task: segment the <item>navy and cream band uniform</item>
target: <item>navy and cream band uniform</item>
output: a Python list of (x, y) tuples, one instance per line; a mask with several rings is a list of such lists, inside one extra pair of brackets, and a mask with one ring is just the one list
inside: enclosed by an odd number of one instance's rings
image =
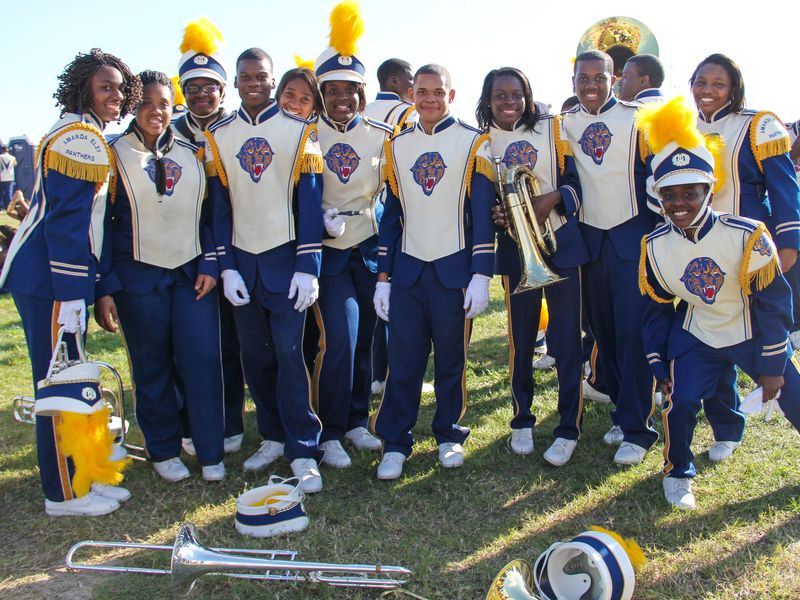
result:
[(283, 112), (274, 101), (252, 119), (243, 108), (212, 126), (206, 134), (210, 156), (206, 158), (214, 225), (214, 234), (221, 271), (232, 269), (240, 272), (252, 300), (246, 305), (233, 308), (241, 346), (245, 379), (256, 404), (259, 431), (266, 440), (285, 442), (284, 452), (288, 459), (319, 458), (318, 443), (321, 425), (311, 406), (309, 377), (302, 355), (302, 343), (305, 314), (294, 309), (294, 301), (286, 297), (295, 271), (319, 277), (322, 232), (321, 181), (322, 159), (315, 125)]
[(632, 101), (636, 103), (645, 104), (653, 102), (661, 102), (665, 99), (660, 89), (661, 88), (649, 88), (642, 90), (635, 95)]
[[(61, 301), (84, 300), (88, 305), (94, 301), (103, 237), (103, 221), (106, 213), (108, 181), (113, 158), (102, 133), (103, 124), (95, 115), (66, 113), (53, 127), (40, 144), (35, 170), (35, 179), (30, 210), (20, 226), (10, 246), (0, 279), (0, 285), (10, 290), (21, 317), (31, 361), (34, 385), (46, 376), (59, 328), (57, 322)], [(60, 431), (61, 417), (39, 415), (36, 420), (37, 455), (43, 492), (49, 501), (60, 502), (77, 498), (73, 485), (76, 465), (62, 450), (66, 431)]]
[(381, 91), (377, 95), (375, 100), (367, 105), (364, 110), (364, 115), (373, 120), (383, 122), (400, 129), (404, 128), (406, 124), (412, 122), (415, 114), (414, 105), (402, 100), (399, 95), (393, 92)]
[(652, 426), (653, 401), (652, 382), (641, 346), (640, 323), (645, 303), (637, 293), (636, 280), (639, 240), (655, 226), (657, 214), (648, 206), (646, 190), (646, 166), (642, 142), (636, 127), (636, 104), (620, 101), (612, 94), (595, 115), (579, 105), (563, 115), (563, 127), (574, 154), (582, 189), (581, 230), (591, 260), (582, 268), (584, 299), (588, 322), (598, 345), (600, 362), (608, 392), (615, 405), (611, 420), (623, 430), (624, 441), (648, 449), (658, 438)]
[[(148, 457), (157, 462), (177, 457), (181, 449), (181, 402), (175, 387), (179, 377), (194, 437), (198, 460), (203, 466), (219, 464), (223, 457), (222, 443), (224, 418), (217, 288), (198, 300), (194, 285), (199, 274), (219, 279), (218, 263), (205, 203), (206, 185), (203, 149), (177, 138), (169, 128), (158, 138), (154, 152), (147, 148), (133, 123), (125, 133), (111, 142), (116, 167), (112, 187), (113, 198), (112, 219), (106, 234), (111, 240), (110, 269), (102, 274), (96, 295), (112, 294), (118, 311), (123, 338), (130, 359), (135, 390), (137, 422), (142, 430)], [(162, 194), (157, 187), (156, 169), (163, 169), (165, 182)]]
[(448, 115), (434, 125), (431, 134), (426, 133), (419, 123), (394, 137), (387, 145), (387, 176), (389, 187), (379, 238), (378, 271), (391, 276), (389, 339), (389, 372), (382, 401), (375, 419), (375, 431), (385, 442), (384, 451), (411, 454), (413, 439), (411, 429), (416, 421), (424, 373), (432, 343), (435, 349), (435, 386), (437, 407), (432, 429), (437, 443), (462, 443), (469, 434), (469, 429), (458, 424), (466, 408), (466, 384), (465, 357), (471, 329), (471, 319), (465, 319), (464, 292), (474, 273), (491, 277), (494, 252), (494, 234), (490, 213), (494, 201), (493, 174), (488, 137)]
[(383, 187), (384, 144), (394, 130), (386, 124), (357, 114), (349, 122), (340, 124), (331, 121), (323, 114), (318, 121), (318, 132), (323, 160), (323, 210), (334, 209), (357, 213), (345, 218), (345, 231), (340, 237), (323, 239), (323, 247), (319, 298), (317, 302), (321, 339), (314, 372), (313, 387), (315, 402), (323, 427), (321, 441), (341, 440), (346, 431), (368, 425), (371, 372), (371, 348), (376, 319), (372, 298), (376, 281), (378, 246), (378, 222), (384, 206), (377, 199)]
[(502, 171), (516, 165), (524, 165), (531, 169), (539, 184), (542, 195), (558, 189), (562, 200), (551, 212), (549, 220), (555, 232), (557, 251), (548, 260), (548, 266), (564, 280), (544, 288), (512, 295), (520, 279), (521, 267), (518, 247), (505, 230), (498, 233), (495, 260), (495, 273), (502, 275), (508, 320), (511, 386), (514, 415), (511, 422), (511, 429), (533, 428), (536, 419), (531, 411), (534, 389), (532, 362), (538, 327), (543, 291), (549, 305), (548, 353), (555, 358), (559, 384), (558, 408), (560, 420), (554, 431), (554, 437), (574, 440), (579, 437), (583, 410), (582, 392), (581, 301), (579, 266), (589, 259), (578, 225), (578, 214), (580, 210), (581, 187), (571, 149), (561, 130), (561, 116), (546, 115), (538, 119), (533, 129), (527, 129), (519, 122), (510, 132), (493, 126), (489, 128), (492, 155), (502, 157)]
[(665, 223), (643, 239), (639, 276), (641, 293), (649, 296), (642, 332), (648, 361), (657, 380), (671, 379), (673, 387), (662, 413), (665, 433), (665, 475), (675, 477), (693, 477), (696, 473), (690, 446), (702, 400), (713, 396), (721, 379), (736, 365), (756, 381), (760, 375), (784, 376), (785, 383), (778, 401), (790, 422), (800, 431), (800, 376), (787, 337), (792, 320), (789, 287), (780, 272), (776, 248), (763, 223), (707, 209), (694, 234), (690, 236), (671, 223)]

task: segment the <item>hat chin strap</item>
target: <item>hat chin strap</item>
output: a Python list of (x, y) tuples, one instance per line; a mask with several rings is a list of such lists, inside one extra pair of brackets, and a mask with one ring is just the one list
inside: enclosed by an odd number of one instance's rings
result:
[(709, 189), (695, 218), (690, 225), (690, 227), (697, 226), (705, 217), (707, 211), (710, 210), (709, 204), (713, 193), (713, 185), (709, 184)]

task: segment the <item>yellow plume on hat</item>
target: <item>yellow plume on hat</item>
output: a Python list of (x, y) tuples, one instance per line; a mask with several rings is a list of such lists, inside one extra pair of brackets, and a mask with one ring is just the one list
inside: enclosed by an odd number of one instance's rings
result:
[(173, 83), (174, 91), (175, 95), (173, 105), (176, 106), (181, 105), (186, 107), (186, 100), (181, 88), (180, 79), (178, 75), (176, 75), (170, 78)]
[(650, 103), (640, 107), (637, 113), (637, 126), (644, 133), (649, 149), (654, 153), (658, 153), (668, 144), (673, 142), (684, 148), (692, 148), (705, 144), (705, 139), (696, 126), (697, 112), (683, 97), (677, 97), (663, 103)]
[(315, 63), (313, 59), (304, 59), (299, 55), (295, 54), (294, 59), (295, 63), (298, 68), (304, 68), (309, 70), (313, 72), (315, 67)]
[(216, 51), (218, 46), (218, 42), (223, 42), (224, 40), (219, 29), (208, 19), (203, 17), (187, 24), (180, 48), (181, 53), (192, 51), (208, 55), (213, 55)]
[(344, 0), (335, 6), (330, 13), (330, 22), (331, 30), (329, 38), (330, 44), (341, 56), (352, 56), (356, 54), (358, 41), (364, 32), (364, 22), (358, 2), (354, 0)]
[(634, 569), (637, 570), (648, 561), (641, 548), (636, 541), (631, 538), (625, 539), (616, 533), (598, 526), (592, 526), (588, 529), (609, 535), (622, 546), (629, 558)]

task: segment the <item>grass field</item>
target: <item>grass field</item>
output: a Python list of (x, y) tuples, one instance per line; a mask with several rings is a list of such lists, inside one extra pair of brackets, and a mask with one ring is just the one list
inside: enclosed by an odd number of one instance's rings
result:
[[(622, 469), (612, 464), (613, 451), (600, 440), (609, 425), (609, 406), (589, 403), (584, 420), (584, 434), (569, 465), (556, 470), (540, 457), (551, 441), (555, 423), (556, 380), (554, 371), (536, 373), (536, 453), (529, 457), (513, 456), (507, 448), (511, 404), (509, 396), (505, 316), (499, 287), (493, 282), (490, 310), (476, 320), (468, 367), (469, 407), (462, 423), (472, 428), (463, 469), (440, 469), (430, 427), (434, 398), (426, 394), (415, 435), (419, 441), (401, 479), (385, 483), (374, 478), (379, 454), (353, 451), (353, 467), (345, 471), (323, 468), (324, 490), (304, 502), (311, 521), (307, 532), (261, 541), (242, 537), (234, 531), (235, 498), (244, 490), (265, 483), (269, 474), (244, 475), (240, 463), (260, 444), (249, 402), (244, 451), (227, 457), (228, 477), (222, 484), (204, 484), (195, 459), (186, 458), (194, 477), (176, 484), (164, 483), (146, 463), (134, 463), (125, 480), (134, 497), (111, 516), (89, 519), (45, 517), (36, 463), (33, 427), (14, 422), (9, 411), (12, 396), (32, 391), (23, 331), (10, 296), (0, 296), (0, 494), (3, 510), (0, 519), (0, 598), (168, 598), (169, 579), (142, 575), (103, 575), (66, 572), (62, 565), (70, 545), (81, 539), (136, 541), (171, 544), (180, 523), (195, 522), (205, 545), (238, 548), (279, 547), (297, 550), (302, 561), (400, 564), (415, 571), (406, 588), (424, 598), (481, 600), (497, 571), (512, 558), (533, 560), (553, 542), (571, 537), (596, 524), (637, 539), (650, 560), (638, 576), (635, 598), (799, 598), (800, 586), (800, 438), (784, 419), (750, 418), (744, 445), (725, 464), (712, 464), (705, 453), (712, 441), (707, 423), (702, 417), (694, 443), (699, 473), (695, 485), (699, 509), (689, 513), (668, 509), (661, 492), (662, 443), (658, 443), (640, 466)], [(378, 591), (335, 590), (319, 585), (248, 582), (211, 576), (198, 583), (197, 598), (362, 599), (381, 597)], [(127, 363), (118, 338), (91, 326), (87, 346), (91, 356), (115, 364), (130, 387)], [(130, 563), (149, 567), (165, 556), (137, 552), (126, 557)], [(287, 461), (276, 462), (273, 473), (290, 475)]]

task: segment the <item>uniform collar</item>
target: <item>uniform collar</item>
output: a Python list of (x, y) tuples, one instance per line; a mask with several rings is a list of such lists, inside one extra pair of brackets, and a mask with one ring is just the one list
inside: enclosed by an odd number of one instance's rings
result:
[(490, 127), (495, 130), (499, 132), (504, 132), (509, 133), (517, 130), (518, 129), (523, 129), (525, 125), (523, 119), (518, 119), (513, 125), (511, 130), (506, 130), (498, 126), (494, 120), (492, 120)]
[[(432, 128), (431, 135), (438, 133), (446, 129), (455, 123), (456, 121), (455, 117), (448, 113), (439, 121), (434, 124)], [(421, 123), (417, 121), (416, 125), (419, 130), (428, 135)]]
[(90, 110), (83, 114), (83, 120), (96, 127), (101, 131), (103, 131), (105, 126), (104, 122), (92, 111)]
[(381, 91), (376, 95), (376, 100), (395, 100), (400, 101), (401, 99), (399, 95), (393, 92)]
[(709, 117), (707, 118), (702, 111), (698, 111), (699, 119), (704, 122), (711, 123), (719, 121), (733, 112), (730, 101), (715, 112)]
[(244, 108), (240, 106), (237, 112), (240, 118), (249, 124), (255, 126), (263, 123), (280, 112), (280, 109), (275, 99), (271, 99), (269, 105), (256, 115), (254, 119), (250, 117), (250, 116)]
[(648, 88), (641, 91), (635, 95), (634, 100), (639, 100), (643, 98), (663, 97), (663, 94), (659, 88)]
[(689, 235), (688, 235), (680, 228), (669, 221), (671, 229), (685, 239), (691, 242), (696, 243), (703, 239), (710, 231), (717, 219), (717, 214), (710, 207), (706, 207), (704, 216), (696, 228), (693, 229)]
[[(172, 147), (174, 140), (174, 135), (171, 127), (167, 127), (162, 133), (156, 141), (156, 154), (164, 155), (169, 152)], [(152, 151), (146, 147), (143, 135), (136, 124), (134, 119), (126, 131), (126, 134), (133, 134), (142, 150), (150, 152)]]
[(361, 113), (356, 113), (354, 117), (345, 123), (339, 123), (332, 120), (325, 115), (320, 115), (320, 119), (330, 127), (335, 130), (341, 132), (349, 132), (361, 122), (362, 118)]
[[(619, 102), (615, 96), (612, 91), (609, 97), (596, 113), (598, 115), (602, 114), (606, 112), (615, 106)], [(580, 110), (588, 114), (594, 114), (589, 111), (581, 104), (579, 104)]]
[(215, 114), (210, 116), (208, 123), (204, 126), (200, 124), (199, 119), (187, 110), (185, 116), (187, 124), (191, 129), (200, 132), (204, 131), (217, 122), (225, 115), (224, 107), (220, 107)]

